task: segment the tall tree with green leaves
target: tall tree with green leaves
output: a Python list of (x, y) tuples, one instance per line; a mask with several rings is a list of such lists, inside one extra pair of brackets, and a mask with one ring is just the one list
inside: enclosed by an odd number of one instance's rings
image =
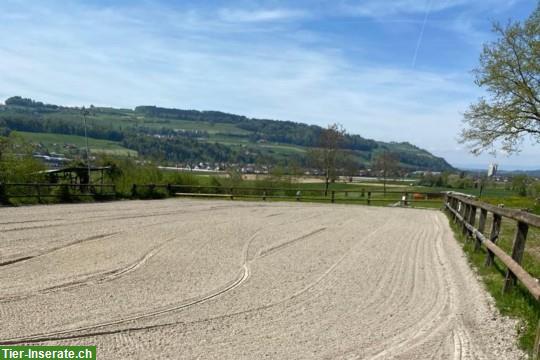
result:
[(481, 54), (479, 67), (474, 70), (476, 84), (486, 90), (489, 96), (471, 105), (464, 117), (465, 128), (461, 131), (461, 142), (468, 144), (473, 154), (478, 154), (486, 150), (496, 151), (499, 147), (507, 153), (519, 152), (521, 144), (525, 138), (529, 138), (535, 143), (540, 143), (540, 1), (537, 8), (524, 23), (516, 22), (511, 22), (505, 26), (495, 23), (493, 29), (498, 36), (498, 40), (485, 44)]

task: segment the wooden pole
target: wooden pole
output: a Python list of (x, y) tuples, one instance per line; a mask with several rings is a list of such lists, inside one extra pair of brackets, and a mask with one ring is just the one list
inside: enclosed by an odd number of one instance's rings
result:
[[(521, 264), (525, 247), (526, 240), (528, 231), (528, 224), (523, 222), (518, 222), (515, 235), (513, 244), (511, 257), (519, 264)], [(503, 289), (503, 293), (510, 291), (516, 283), (516, 275), (509, 269), (507, 269), (504, 286)]]
[[(497, 214), (493, 214), (493, 220), (489, 239), (490, 239), (491, 242), (496, 243), (498, 239), (500, 231), (500, 229), (502, 218), (501, 216)], [(493, 263), (494, 259), (494, 254), (488, 249), (486, 256), (485, 265), (490, 267)]]
[(5, 184), (1, 182), (0, 183), (0, 204), (8, 204), (7, 188)]
[[(486, 220), (487, 216), (487, 210), (483, 209), (481, 209), (480, 214), (478, 229), (479, 233), (484, 233)], [(481, 245), (481, 241), (478, 236), (475, 235), (475, 246), (474, 251), (478, 251), (480, 249)]]
[[(456, 198), (452, 198), (451, 201), (451, 206), (457, 213), (458, 209), (458, 200)], [(454, 223), (457, 223), (458, 219), (456, 213), (453, 213), (453, 217)]]
[(466, 224), (469, 218), (469, 214), (471, 209), (471, 206), (468, 204), (462, 203), (463, 210), (462, 217), (463, 218), (462, 225), (462, 234), (465, 236), (469, 235), (468, 234), (468, 230), (465, 224)]
[[(476, 218), (477, 207), (471, 205), (469, 208), (469, 212), (468, 223), (472, 226), (474, 227), (475, 226)], [(471, 230), (468, 230), (468, 237), (472, 237), (473, 234)]]
[(42, 201), (41, 197), (40, 186), (39, 184), (35, 184), (36, 190), (38, 201), (38, 203), (41, 203)]

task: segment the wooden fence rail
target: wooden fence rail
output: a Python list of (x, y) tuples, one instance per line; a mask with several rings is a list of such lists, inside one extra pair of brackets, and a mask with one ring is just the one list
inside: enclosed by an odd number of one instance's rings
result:
[[(377, 203), (389, 203), (398, 204), (401, 206), (411, 206), (418, 204), (441, 202), (441, 206), (444, 194), (439, 192), (424, 192), (390, 191), (358, 189), (359, 190), (332, 190), (301, 188), (243, 187), (205, 186), (195, 185), (149, 184), (134, 184), (132, 187), (132, 196), (136, 197), (156, 191), (161, 191), (173, 196), (210, 197), (228, 198), (232, 199), (237, 198), (255, 198), (264, 200), (271, 199), (286, 199), (300, 201), (304, 200), (313, 201), (328, 201), (332, 203), (339, 202), (354, 202), (365, 203), (369, 205)], [(384, 194), (384, 197), (375, 197), (376, 194)]]
[(116, 192), (115, 184), (73, 184), (51, 183), (0, 183), (0, 203), (9, 203), (9, 199), (24, 198), (35, 198), (41, 203), (43, 199), (52, 198), (62, 198), (62, 196), (68, 196), (73, 198), (94, 197), (96, 196), (111, 197), (115, 196)]
[[(131, 190), (131, 197), (135, 198), (160, 196), (179, 196), (237, 198), (258, 198), (263, 200), (276, 199), (303, 201), (320, 201), (358, 203), (364, 203), (368, 205), (377, 204), (392, 204), (398, 206), (410, 206), (426, 204), (442, 203), (443, 194), (439, 192), (413, 192), (389, 190), (390, 191), (358, 189), (336, 190), (312, 189), (308, 188), (258, 187), (237, 187), (164, 184), (133, 184)], [(114, 184), (73, 184), (51, 183), (0, 183), (0, 203), (10, 204), (9, 199), (24, 198), (35, 198), (40, 202), (48, 198), (60, 198), (67, 194), (72, 198), (95, 197), (101, 196), (106, 197), (113, 197), (118, 195)]]
[[(530, 293), (535, 300), (540, 301), (540, 285), (537, 279), (530, 274), (521, 266), (529, 227), (540, 227), (540, 216), (523, 211), (499, 207), (478, 201), (472, 198), (447, 192), (445, 199), (445, 207), (449, 211), (454, 222), (461, 224), (461, 231), (469, 238), (474, 238), (476, 251), (483, 245), (486, 249), (485, 266), (492, 266), (496, 256), (506, 267), (506, 272), (503, 287), (503, 293), (509, 292), (519, 280)], [(502, 218), (514, 220), (516, 225), (511, 254), (507, 253), (496, 244), (500, 237)], [(535, 359), (540, 359), (540, 322), (537, 327), (535, 345), (533, 353)], [(492, 218), (489, 236), (484, 235), (487, 217), (491, 214)], [(475, 224), (478, 218), (478, 225)]]

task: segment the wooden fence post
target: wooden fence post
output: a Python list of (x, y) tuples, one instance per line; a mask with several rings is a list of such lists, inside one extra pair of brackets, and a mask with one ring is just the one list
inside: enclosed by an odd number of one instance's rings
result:
[(367, 195), (367, 205), (370, 205), (371, 203), (371, 192), (368, 192)]
[[(446, 195), (446, 200), (447, 198), (446, 205), (448, 209), (451, 209), (456, 210), (455, 207), (455, 203), (454, 198), (447, 194)], [(453, 211), (449, 211), (451, 218), (455, 223), (455, 215)]]
[(0, 204), (8, 204), (8, 200), (7, 187), (4, 183), (0, 182)]
[(460, 204), (458, 199), (457, 198), (453, 198), (452, 202), (452, 206), (456, 212), (455, 214), (454, 212), (454, 223), (456, 223), (457, 225), (458, 219), (457, 213), (460, 213), (461, 209), (459, 205)]
[(40, 188), (40, 186), (37, 182), (35, 185), (37, 197), (38, 199), (38, 203), (42, 203)]
[(131, 193), (132, 197), (136, 197), (137, 195), (137, 185), (135, 184), (133, 184), (131, 189)]
[(333, 189), (331, 192), (331, 203), (334, 203), (335, 201), (335, 192)]
[(264, 189), (262, 196), (262, 200), (265, 201), (266, 201), (266, 192)]
[[(451, 198), (451, 202), (450, 203), (452, 208), (457, 212), (458, 210), (458, 200), (455, 198)], [(453, 219), (454, 223), (457, 223), (458, 219), (456, 213), (452, 212)]]
[[(528, 230), (528, 224), (520, 221), (517, 224), (516, 232), (513, 243), (512, 252), (511, 256), (518, 264), (522, 264), (521, 263), (523, 256)], [(511, 290), (515, 284), (517, 279), (514, 273), (509, 269), (507, 269), (503, 291), (505, 293)]]
[[(477, 210), (476, 206), (470, 205), (469, 208), (469, 215), (467, 221), (468, 223), (474, 227), (475, 227), (476, 218), (476, 214)], [(473, 233), (472, 231), (467, 229), (467, 233), (469, 237), (472, 237)]]
[(471, 209), (470, 205), (463, 203), (462, 204), (462, 209), (463, 207), (462, 216), (463, 219), (462, 224), (462, 234), (465, 236), (469, 235), (468, 234), (468, 230), (466, 226), (466, 224), (469, 218), (469, 214)]
[[(483, 209), (481, 209), (480, 214), (478, 229), (479, 232), (483, 234), (485, 229), (485, 225), (487, 216), (487, 210)], [(475, 244), (474, 251), (478, 251), (481, 247), (481, 242), (478, 236), (475, 236)]]
[[(493, 219), (489, 240), (494, 243), (498, 240), (502, 218), (501, 216), (497, 214), (493, 214)], [(490, 266), (493, 264), (494, 258), (494, 254), (490, 251), (492, 250), (487, 249), (485, 264), (486, 266)]]

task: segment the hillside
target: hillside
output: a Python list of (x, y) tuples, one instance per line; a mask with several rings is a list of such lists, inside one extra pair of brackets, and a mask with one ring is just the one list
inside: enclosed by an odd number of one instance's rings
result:
[[(322, 128), (318, 126), (279, 120), (257, 119), (215, 111), (205, 111), (170, 109), (153, 106), (139, 106), (134, 109), (91, 107), (87, 113), (88, 135), (91, 139), (107, 142), (92, 141), (92, 152), (104, 152), (156, 159), (163, 163), (173, 163), (190, 164), (198, 162), (225, 163), (298, 166), (309, 167), (308, 150), (312, 147), (316, 147)], [(84, 128), (80, 108), (50, 105), (19, 97), (13, 97), (6, 100), (5, 105), (0, 105), (0, 135), (16, 131), (25, 138), (41, 147), (42, 151), (57, 152), (67, 149), (73, 153), (80, 145), (80, 136), (84, 136)], [(343, 146), (352, 162), (361, 167), (369, 167), (371, 159), (376, 153), (387, 150), (399, 154), (401, 166), (413, 170), (449, 170), (453, 168), (443, 159), (435, 156), (426, 151), (408, 143), (381, 142), (349, 134)], [(106, 148), (100, 149), (99, 144), (105, 144)]]

